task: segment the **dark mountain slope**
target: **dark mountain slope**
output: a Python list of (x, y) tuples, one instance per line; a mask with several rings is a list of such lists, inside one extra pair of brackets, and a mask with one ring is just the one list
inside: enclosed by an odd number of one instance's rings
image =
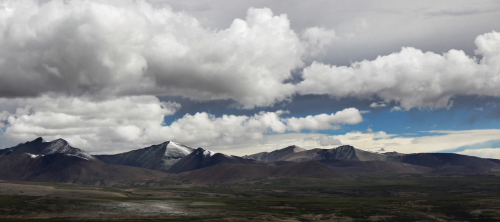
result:
[(415, 154), (407, 154), (399, 157), (400, 162), (416, 165), (434, 168), (446, 166), (474, 166), (489, 169), (495, 167), (500, 166), (500, 164), (490, 160), (477, 157), (470, 156), (452, 153), (419, 153)]
[(314, 160), (347, 161), (395, 161), (398, 159), (395, 157), (371, 152), (359, 149), (348, 145), (344, 145), (336, 148), (328, 149), (321, 149), (317, 148), (315, 149), (307, 150), (293, 146), (271, 152), (272, 153), (259, 153), (251, 155), (244, 156), (245, 158), (250, 159), (267, 162), (286, 161), (301, 162), (310, 160)]
[(171, 141), (168, 141), (161, 144), (155, 145), (148, 147), (123, 153), (112, 155), (95, 155), (95, 157), (108, 164), (114, 164), (132, 166), (161, 171), (166, 171), (181, 159), (186, 156), (190, 154), (194, 149)]
[(168, 176), (168, 174), (156, 171), (145, 169), (125, 166), (105, 164), (99, 161), (92, 161), (79, 157), (58, 153), (35, 157), (26, 153), (24, 154), (17, 154), (6, 156), (0, 156), (0, 179), (15, 181), (63, 182), (68, 183), (92, 184), (105, 185), (112, 184), (117, 182), (141, 180), (163, 178)]
[(432, 168), (414, 165), (399, 162), (387, 161), (350, 161), (332, 162), (334, 163), (319, 161), (321, 162), (338, 172), (343, 173), (428, 173), (432, 171)]
[(488, 159), (490, 158), (486, 159), (494, 162), (497, 163), (499, 163), (500, 165), (500, 159)]
[(327, 166), (317, 161), (312, 160), (308, 161), (291, 164), (276, 167), (272, 172), (272, 175), (278, 177), (292, 177), (315, 178), (341, 178), (344, 176), (331, 169)]
[(180, 174), (180, 176), (193, 182), (199, 184), (209, 184), (232, 183), (255, 179), (271, 177), (290, 177), (313, 178), (331, 179), (334, 178), (343, 178), (344, 176), (336, 172), (324, 165), (316, 161), (305, 161), (307, 162), (295, 163), (282, 166), (275, 166), (252, 164), (221, 164), (192, 171)]
[(263, 152), (255, 154), (243, 156), (243, 158), (247, 159), (251, 159), (263, 162), (267, 162), (284, 161), (288, 159), (288, 158), (296, 153), (304, 151), (306, 151), (307, 150), (294, 145), (288, 147), (270, 152)]
[(269, 177), (272, 173), (273, 167), (271, 166), (251, 164), (220, 164), (209, 167), (187, 172), (180, 174), (180, 176), (193, 182), (197, 184), (212, 184), (233, 183), (248, 180)]
[(419, 153), (415, 154), (408, 154), (402, 155), (398, 157), (401, 162), (405, 163), (433, 168), (432, 173), (443, 174), (475, 174), (494, 173), (500, 171), (500, 164), (490, 159), (485, 159), (477, 157), (470, 156), (452, 153)]
[(214, 153), (210, 151), (206, 150), (202, 148), (198, 148), (190, 154), (183, 158), (178, 162), (174, 165), (166, 172), (171, 173), (176, 173), (176, 174), (203, 168), (220, 164), (253, 164), (258, 163), (254, 160), (246, 159), (239, 157), (235, 156), (231, 156), (220, 153)]
[(43, 155), (59, 153), (64, 154), (81, 157), (90, 160), (96, 160), (93, 156), (86, 152), (80, 149), (70, 146), (66, 140), (60, 139), (55, 140), (50, 142), (46, 142), (40, 137), (34, 140), (24, 143), (18, 145), (13, 147), (0, 150), (0, 155), (9, 155), (27, 153), (38, 155)]

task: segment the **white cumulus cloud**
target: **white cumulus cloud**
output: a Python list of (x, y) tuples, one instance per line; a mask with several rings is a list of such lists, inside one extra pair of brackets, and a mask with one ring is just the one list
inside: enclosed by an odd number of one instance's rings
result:
[(381, 98), (386, 102), (394, 101), (399, 102), (401, 107), (405, 109), (430, 107), (443, 108), (452, 105), (451, 98), (456, 95), (480, 95), (499, 96), (500, 78), (500, 33), (494, 31), (477, 37), (475, 42), (477, 47), (476, 53), (483, 58), (479, 60), (476, 58), (467, 56), (462, 50), (451, 50), (441, 55), (430, 52), (424, 52), (418, 49), (406, 47), (399, 52), (384, 56), (379, 56), (376, 60), (356, 62), (349, 66), (337, 66), (315, 62), (303, 70), (303, 76), (304, 80), (297, 85), (297, 91), (302, 94), (328, 94), (335, 97), (345, 97), (349, 96), (364, 97), (371, 97), (375, 95)]
[(67, 140), (74, 146), (91, 151), (103, 151), (118, 148), (138, 148), (142, 145), (157, 142), (150, 139), (148, 130), (152, 127), (162, 124), (164, 116), (173, 114), (180, 108), (179, 104), (171, 102), (162, 102), (153, 96), (120, 97), (112, 100), (100, 101), (90, 101), (83, 98), (42, 96), (44, 97), (33, 99), (0, 99), (0, 107), (11, 107), (10, 111), (4, 111), (0, 116), (4, 122), (5, 132), (1, 136), (10, 141), (23, 142), (42, 136), (48, 140), (62, 138)]
[[(42, 136), (48, 140), (63, 138), (69, 141), (73, 145), (91, 152), (105, 153), (125, 151), (171, 140), (195, 147), (202, 146), (214, 148), (218, 146), (236, 144), (247, 141), (264, 142), (266, 134), (281, 134), (294, 131), (299, 132), (303, 130), (338, 129), (343, 124), (355, 124), (363, 120), (358, 109), (351, 108), (340, 111), (334, 114), (321, 114), (304, 118), (297, 123), (295, 118), (285, 118), (281, 117), (286, 111), (266, 112), (261, 112), (251, 116), (222, 115), (220, 118), (205, 112), (200, 112), (193, 115), (187, 114), (168, 125), (164, 125), (164, 117), (173, 114), (180, 108), (179, 104), (172, 102), (162, 102), (153, 96), (142, 96), (122, 97), (111, 100), (101, 101), (92, 101), (87, 99), (70, 97), (53, 97), (46, 96), (35, 99), (0, 99), (0, 107), (10, 107), (10, 111), (1, 112), (0, 118), (5, 128), (5, 132), (0, 136), (2, 140), (18, 142), (24, 142)], [(324, 121), (320, 126), (316, 121)]]
[(303, 129), (314, 130), (319, 130), (334, 129), (339, 126), (333, 125), (332, 129), (332, 124), (344, 123), (351, 124), (357, 124), (363, 121), (360, 111), (355, 108), (348, 108), (343, 110), (339, 111), (334, 114), (320, 114), (314, 116), (310, 115), (306, 117), (296, 118), (298, 117), (292, 117), (286, 120), (289, 131), (299, 131)]
[[(54, 1), (43, 3), (32, 1), (5, 1), (0, 7), (0, 53), (0, 97), (38, 96), (49, 92), (75, 96), (87, 95), (96, 98), (125, 95), (178, 95), (200, 100), (223, 99), (234, 99), (245, 107), (264, 106), (287, 98), (294, 93), (294, 86), (282, 82), (291, 77), (290, 71), (303, 65), (301, 58), (305, 50), (304, 44), (292, 29), (286, 15), (274, 15), (270, 9), (249, 9), (245, 20), (236, 18), (228, 28), (217, 30), (202, 26), (195, 18), (182, 12), (176, 12), (167, 6), (156, 8), (143, 1)], [(323, 44), (324, 40), (319, 40), (318, 44)]]
[(319, 53), (323, 50), (324, 50), (325, 46), (328, 46), (332, 44), (334, 40), (338, 38), (335, 32), (336, 31), (332, 29), (328, 29), (321, 27), (314, 27), (310, 28), (307, 28), (302, 34), (302, 38), (306, 41), (306, 45), (308, 48), (308, 52), (313, 56)]
[(193, 115), (187, 114), (182, 118), (173, 122), (170, 126), (160, 127), (152, 130), (160, 137), (167, 137), (173, 140), (188, 144), (199, 146), (221, 146), (229, 144), (236, 144), (248, 141), (260, 141), (262, 144), (266, 139), (266, 134), (281, 134), (287, 132), (299, 132), (302, 130), (315, 130), (338, 129), (344, 124), (356, 124), (362, 121), (363, 119), (359, 111), (354, 108), (350, 108), (330, 114), (320, 114), (303, 118), (297, 118), (293, 117), (287, 118), (280, 117), (285, 111), (267, 112), (261, 112), (252, 116), (246, 116), (224, 115), (220, 117), (216, 117), (205, 112), (197, 113)]

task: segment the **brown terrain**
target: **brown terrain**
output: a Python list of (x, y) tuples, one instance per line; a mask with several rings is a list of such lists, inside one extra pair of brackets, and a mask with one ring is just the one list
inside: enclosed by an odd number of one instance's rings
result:
[(328, 179), (343, 178), (346, 177), (336, 172), (325, 165), (317, 161), (305, 161), (307, 162), (294, 163), (281, 166), (258, 165), (252, 164), (222, 164), (180, 174), (181, 178), (185, 178), (197, 184), (211, 184), (234, 183), (244, 181), (271, 177), (272, 178), (286, 177), (299, 178), (317, 178)]

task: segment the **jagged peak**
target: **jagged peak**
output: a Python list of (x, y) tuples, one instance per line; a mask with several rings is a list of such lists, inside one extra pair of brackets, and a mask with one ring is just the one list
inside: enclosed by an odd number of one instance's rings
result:
[(307, 150), (305, 149), (295, 145), (291, 145), (282, 149), (277, 150), (275, 151), (286, 150), (290, 150), (294, 152), (301, 152)]
[(158, 146), (165, 146), (171, 143), (173, 141), (167, 141), (163, 142), (159, 144), (156, 145)]
[(45, 142), (45, 140), (41, 137), (39, 137), (34, 140), (29, 142), (34, 143), (38, 143)]
[(49, 143), (65, 144), (67, 144), (69, 143), (65, 140), (61, 138), (54, 140)]

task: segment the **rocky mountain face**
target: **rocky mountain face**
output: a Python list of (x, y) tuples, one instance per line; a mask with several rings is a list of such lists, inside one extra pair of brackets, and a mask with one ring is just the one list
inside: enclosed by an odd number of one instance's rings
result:
[(123, 153), (116, 154), (112, 155), (95, 155), (95, 157), (108, 164), (114, 164), (131, 166), (167, 172), (166, 171), (176, 163), (191, 153), (195, 149), (170, 141), (166, 141), (166, 142), (156, 145)]
[(98, 185), (112, 185), (119, 182), (156, 179), (166, 178), (168, 174), (157, 171), (140, 168), (125, 166), (105, 164), (97, 160), (89, 160), (73, 155), (69, 155), (61, 153), (57, 153), (42, 155), (36, 155), (25, 153), (20, 154), (16, 154), (0, 156), (0, 179), (4, 180), (17, 181), (57, 182)]
[(93, 161), (97, 159), (85, 151), (78, 148), (73, 147), (68, 144), (68, 142), (62, 139), (58, 139), (50, 142), (46, 142), (40, 137), (34, 140), (24, 143), (18, 145), (13, 147), (0, 150), (0, 155), (10, 155), (21, 154), (26, 153), (34, 155), (62, 154), (69, 156), (73, 156)]
[(308, 150), (295, 146), (288, 147), (268, 153), (264, 152), (251, 155), (243, 156), (247, 159), (252, 159), (265, 162), (287, 161), (296, 162), (301, 162), (310, 160), (327, 161), (397, 161), (397, 158), (392, 156), (366, 151), (347, 145), (346, 145), (330, 149), (314, 149)]
[(255, 164), (259, 162), (249, 159), (245, 159), (237, 156), (233, 156), (227, 155), (220, 153), (216, 153), (206, 150), (202, 148), (198, 148), (190, 154), (183, 158), (178, 162), (174, 165), (166, 172), (171, 173), (176, 173), (176, 174), (180, 173), (199, 169), (211, 166), (222, 164)]
[[(167, 142), (146, 148), (141, 150), (146, 152), (141, 155), (133, 151), (123, 154), (104, 156), (104, 159), (115, 163), (111, 164), (105, 163), (94, 156), (80, 149), (73, 147), (66, 141), (62, 139), (58, 139), (50, 142), (45, 142), (41, 137), (34, 140), (13, 147), (0, 150), (0, 179), (9, 180), (50, 182), (62, 182), (107, 185), (120, 182), (141, 180), (158, 179), (169, 175), (155, 170), (143, 169), (148, 167), (155, 168), (155, 160), (163, 166), (165, 165), (170, 166), (184, 156), (190, 153), (192, 149), (175, 143)], [(135, 164), (139, 167), (116, 165), (122, 160), (133, 160), (134, 156), (137, 158)], [(115, 155), (122, 158), (112, 159)], [(137, 155), (127, 155), (131, 153)]]
[(313, 149), (307, 150), (293, 146), (288, 147), (268, 153), (264, 152), (251, 155), (244, 156), (244, 158), (267, 162), (272, 162), (276, 165), (284, 165), (296, 162), (300, 162), (316, 160), (328, 166), (338, 172), (347, 173), (357, 173), (361, 172), (366, 173), (425, 173), (448, 174), (471, 174), (494, 173), (500, 172), (500, 160), (479, 158), (475, 157), (451, 153), (428, 153), (404, 154), (395, 152), (381, 153), (375, 153), (346, 145), (330, 149)]
[(251, 159), (263, 162), (264, 162), (287, 161), (290, 157), (297, 153), (301, 152), (306, 151), (306, 149), (298, 147), (298, 146), (293, 145), (282, 149), (276, 150), (271, 152), (267, 152), (255, 153), (257, 154), (243, 156), (243, 158), (247, 159)]

